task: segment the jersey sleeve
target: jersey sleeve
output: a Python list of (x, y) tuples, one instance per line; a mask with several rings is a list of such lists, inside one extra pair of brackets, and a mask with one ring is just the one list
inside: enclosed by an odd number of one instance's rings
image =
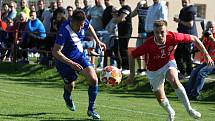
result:
[(192, 36), (188, 34), (178, 33), (173, 33), (174, 35), (174, 39), (176, 43), (187, 43), (192, 42), (191, 37)]
[(134, 50), (131, 52), (132, 57), (137, 58), (135, 57), (139, 57), (145, 54), (146, 50), (145, 52), (147, 45), (146, 47), (144, 43), (143, 45), (142, 45), (138, 47)]
[(86, 19), (84, 23), (84, 29), (86, 32), (89, 28), (90, 23), (88, 19)]
[(65, 26), (61, 26), (61, 27), (57, 34), (55, 42), (56, 44), (64, 46), (63, 45), (65, 44), (66, 38), (66, 34), (67, 36)]

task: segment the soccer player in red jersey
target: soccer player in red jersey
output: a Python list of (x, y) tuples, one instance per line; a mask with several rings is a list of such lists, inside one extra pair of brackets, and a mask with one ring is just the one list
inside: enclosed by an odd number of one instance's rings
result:
[(143, 45), (135, 49), (131, 54), (129, 58), (130, 60), (130, 69), (131, 73), (128, 77), (128, 83), (134, 81), (135, 71), (135, 63), (134, 59), (140, 56), (145, 56), (145, 59), (147, 67), (147, 76), (150, 82), (150, 84), (159, 104), (168, 112), (168, 116), (167, 120), (169, 121), (173, 121), (174, 120), (175, 112), (171, 106), (165, 94), (164, 87), (164, 85), (165, 79), (170, 82), (171, 85), (174, 89), (179, 99), (185, 107), (190, 116), (194, 118), (200, 118), (202, 114), (192, 108), (188, 98), (185, 90), (183, 86), (180, 82), (178, 78), (178, 74), (176, 62), (174, 58), (174, 52), (177, 46), (177, 44), (181, 43), (185, 43), (192, 42), (196, 45), (199, 50), (204, 53), (204, 57), (206, 62), (209, 66), (213, 66), (214, 65), (213, 61), (209, 55), (205, 48), (201, 42), (196, 36), (185, 34), (173, 32), (167, 30), (167, 22), (163, 20), (158, 20), (154, 22), (154, 36), (151, 37), (147, 39)]

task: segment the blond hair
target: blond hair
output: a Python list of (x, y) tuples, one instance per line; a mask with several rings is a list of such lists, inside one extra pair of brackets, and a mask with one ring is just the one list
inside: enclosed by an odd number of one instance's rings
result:
[(164, 26), (167, 26), (167, 21), (165, 20), (155, 20), (153, 25), (155, 29), (156, 28)]

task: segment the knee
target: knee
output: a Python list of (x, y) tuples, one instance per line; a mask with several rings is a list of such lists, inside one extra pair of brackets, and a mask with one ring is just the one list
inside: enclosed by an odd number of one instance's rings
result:
[(179, 80), (174, 79), (169, 81), (172, 87), (172, 88), (177, 89), (178, 88), (180, 84)]
[(204, 72), (202, 72), (200, 71), (197, 76), (197, 78), (205, 78), (208, 74)]
[(162, 97), (164, 98), (157, 98), (158, 103), (161, 105), (162, 105), (163, 101), (164, 103), (166, 98)]
[(95, 77), (92, 77), (89, 79), (90, 83), (90, 85), (98, 85), (98, 80), (97, 76), (93, 76)]

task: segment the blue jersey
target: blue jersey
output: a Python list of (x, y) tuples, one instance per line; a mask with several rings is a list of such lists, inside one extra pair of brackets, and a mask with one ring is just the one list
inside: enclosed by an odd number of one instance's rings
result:
[(58, 32), (55, 42), (56, 44), (64, 46), (61, 52), (68, 58), (72, 60), (78, 59), (81, 56), (83, 56), (83, 47), (82, 43), (83, 39), (85, 36), (85, 32), (88, 30), (89, 26), (89, 21), (85, 19), (84, 26), (79, 32), (74, 32), (71, 27), (70, 24), (70, 20), (69, 20), (65, 22), (64, 22), (60, 28), (60, 30)]

